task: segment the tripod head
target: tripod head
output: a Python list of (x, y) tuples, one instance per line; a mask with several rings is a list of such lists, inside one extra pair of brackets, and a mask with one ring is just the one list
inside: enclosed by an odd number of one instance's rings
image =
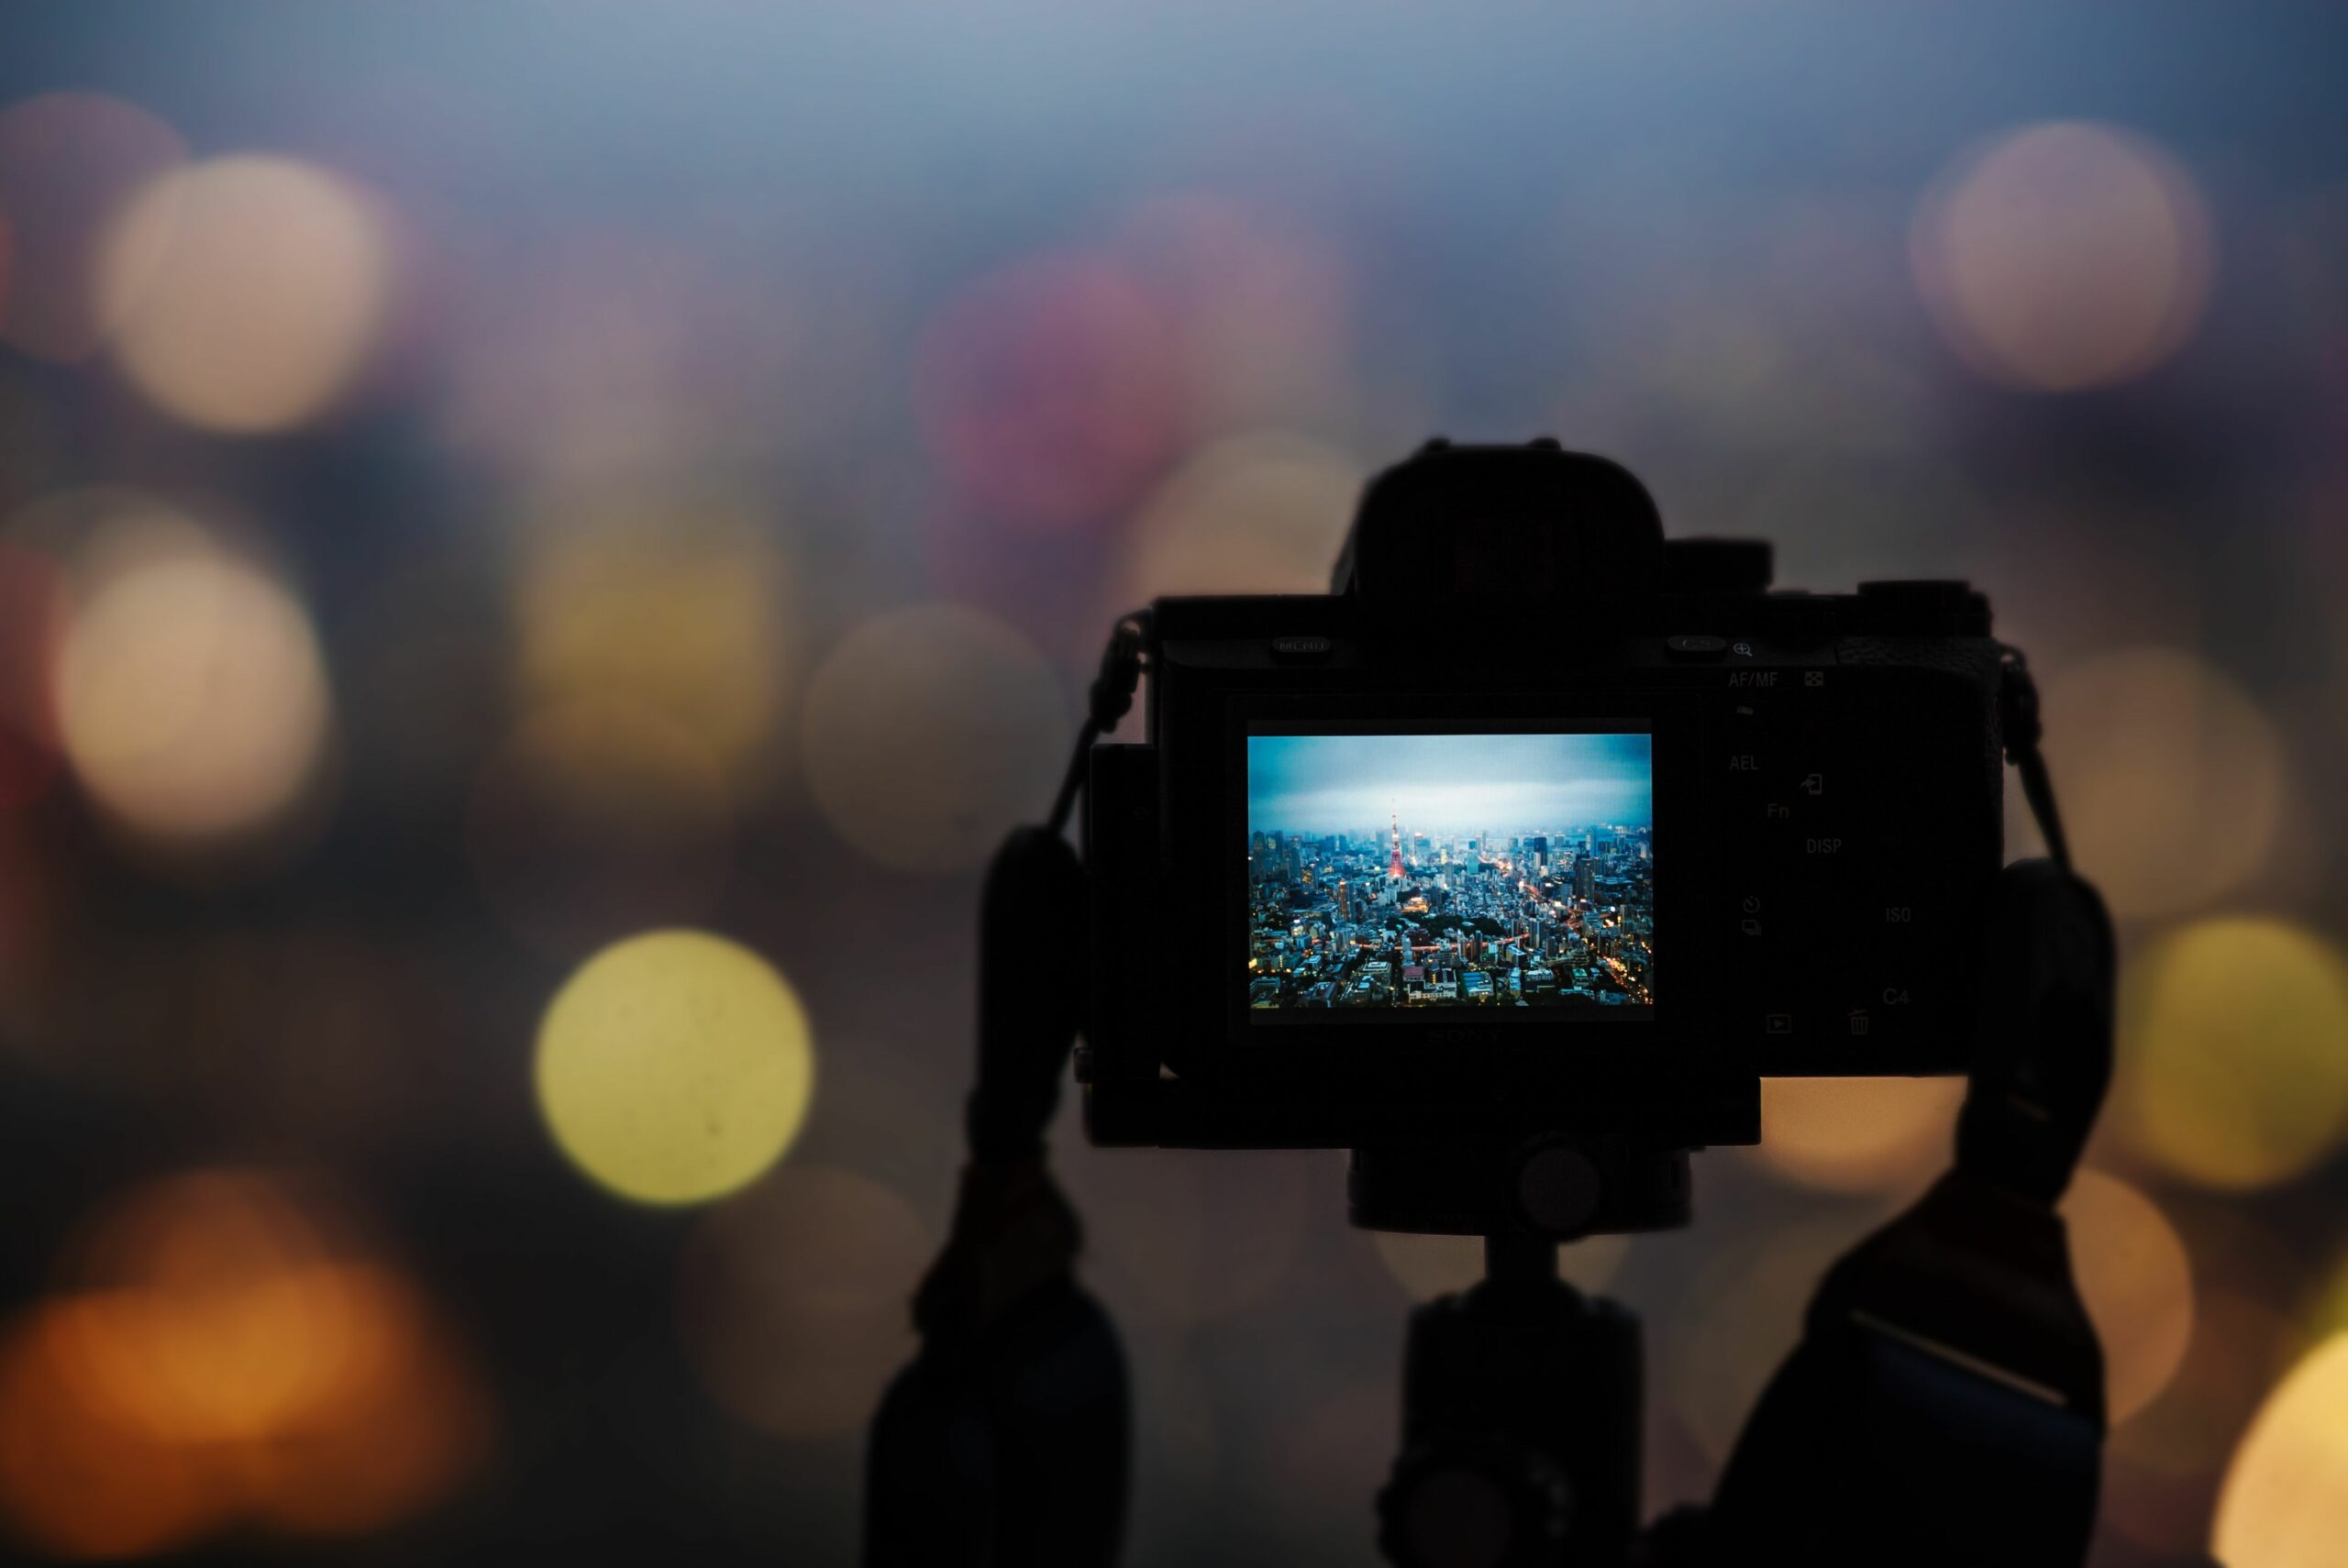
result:
[(1691, 1218), (1689, 1150), (1622, 1140), (1550, 1134), (1496, 1148), (1481, 1145), (1403, 1145), (1352, 1151), (1348, 1177), (1349, 1223), (1365, 1230), (1457, 1234), (1555, 1242), (1595, 1234), (1640, 1232), (1680, 1228)]

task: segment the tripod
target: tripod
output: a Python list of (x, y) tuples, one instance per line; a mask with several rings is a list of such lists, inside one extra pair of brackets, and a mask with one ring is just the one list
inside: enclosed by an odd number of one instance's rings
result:
[[(1996, 898), (1985, 1032), (1949, 1172), (1911, 1209), (1854, 1247), (1822, 1281), (1796, 1349), (1750, 1418), (1712, 1503), (1639, 1531), (1642, 1374), (1637, 1319), (1556, 1277), (1556, 1245), (1584, 1235), (1675, 1228), (1690, 1214), (1688, 1152), (1553, 1139), (1481, 1159), (1452, 1148), (1356, 1151), (1349, 1180), (1352, 1220), (1361, 1226), (1484, 1234), (1488, 1279), (1413, 1312), (1404, 1355), (1402, 1449), (1379, 1500), (1380, 1550), (1404, 1568), (1763, 1562), (2073, 1565), (2082, 1561), (2094, 1517), (2104, 1415), (2101, 1354), (2079, 1298), (2054, 1202), (2067, 1184), (2110, 1073), (2110, 931), (2093, 889), (2050, 862), (2009, 867)], [(1058, 1060), (1040, 1051), (1035, 991), (1008, 987), (983, 992), (980, 1087), (969, 1106), (972, 1160), (951, 1241), (916, 1302), (926, 1346), (876, 1419), (869, 1464), (867, 1563), (1104, 1563), (1113, 1561), (1125, 1489), (1125, 1378), (1113, 1328), (1071, 1276), (1078, 1226), (1042, 1162), (1040, 1134), (1058, 1095)], [(1027, 829), (999, 857), (986, 900), (991, 930), (1025, 931), (1064, 895), (1075, 864), (1058, 837)]]
[(1432, 1150), (1356, 1152), (1349, 1184), (1352, 1223), (1368, 1229), (1426, 1229), (1428, 1189), (1446, 1190), (1445, 1220), (1465, 1226), (1462, 1200), (1486, 1196), (1485, 1281), (1413, 1310), (1404, 1356), (1401, 1451), (1379, 1497), (1380, 1551), (1396, 1563), (1485, 1568), (1510, 1562), (1626, 1562), (1638, 1526), (1643, 1380), (1639, 1320), (1617, 1303), (1586, 1297), (1557, 1275), (1558, 1234), (1667, 1229), (1688, 1219), (1688, 1157), (1545, 1140), (1503, 1161), (1468, 1162), (1464, 1184), (1456, 1162)]

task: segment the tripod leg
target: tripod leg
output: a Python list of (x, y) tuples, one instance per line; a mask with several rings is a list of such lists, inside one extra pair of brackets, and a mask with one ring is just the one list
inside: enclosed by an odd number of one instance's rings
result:
[(1043, 1139), (1078, 1026), (1073, 1009), (1021, 972), (1032, 944), (1073, 943), (1083, 876), (1064, 839), (1044, 829), (1022, 829), (1007, 839), (991, 868), (981, 905), (979, 1069), (967, 1119), (970, 1147), (950, 1236), (913, 1305), (924, 1348), (891, 1387), (873, 1422), (867, 1455), (864, 1562), (870, 1568), (1037, 1564), (1049, 1568), (1108, 1568), (1121, 1541), (1128, 1465), (1128, 1381), (1122, 1350), (1108, 1316), (1074, 1278), (1081, 1229), (1047, 1168)]
[(1122, 1534), (1128, 1461), (1125, 1367), (1114, 1332), (1097, 1302), (1069, 1281), (1028, 1296), (981, 1342), (961, 1349), (928, 1349), (892, 1384), (874, 1421), (868, 1450), (864, 1562), (870, 1568), (990, 1568), (1019, 1562), (1048, 1568), (1105, 1568), (1115, 1561)]
[(1615, 1565), (1626, 1562), (1638, 1521), (1642, 1426), (1642, 1367), (1638, 1320), (1611, 1302), (1586, 1297), (1556, 1276), (1554, 1241), (1508, 1236), (1488, 1243), (1489, 1278), (1463, 1295), (1441, 1297), (1412, 1313), (1405, 1357), (1403, 1450), (1379, 1498), (1380, 1551), (1401, 1568), (1444, 1568), (1456, 1563)]

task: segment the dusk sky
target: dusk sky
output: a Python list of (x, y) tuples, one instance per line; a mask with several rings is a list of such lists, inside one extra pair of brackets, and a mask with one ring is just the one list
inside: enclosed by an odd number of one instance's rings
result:
[(1650, 734), (1507, 734), (1256, 735), (1248, 737), (1248, 830), (1319, 834), (1383, 829), (1394, 813), (1412, 833), (1514, 833), (1593, 823), (1644, 825), (1652, 822), (1651, 738)]

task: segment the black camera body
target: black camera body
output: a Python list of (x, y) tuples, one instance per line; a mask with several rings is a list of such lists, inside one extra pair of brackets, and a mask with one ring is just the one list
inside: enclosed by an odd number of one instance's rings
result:
[(1665, 540), (1653, 501), (1624, 469), (1548, 443), (1478, 448), (1434, 443), (1368, 486), (1328, 595), (1161, 599), (1146, 618), (1146, 743), (1093, 748), (1089, 783), (1090, 988), (1079, 1071), (1095, 1143), (1177, 1146), (1411, 1148), (1556, 1134), (1680, 1148), (1755, 1141), (1761, 1076), (1958, 1074), (1971, 1056), (1988, 900), (2002, 860), (2000, 691), (2005, 664), (1984, 597), (1959, 581), (1870, 582), (1850, 595), (1769, 591), (1770, 549), (1756, 540)]

